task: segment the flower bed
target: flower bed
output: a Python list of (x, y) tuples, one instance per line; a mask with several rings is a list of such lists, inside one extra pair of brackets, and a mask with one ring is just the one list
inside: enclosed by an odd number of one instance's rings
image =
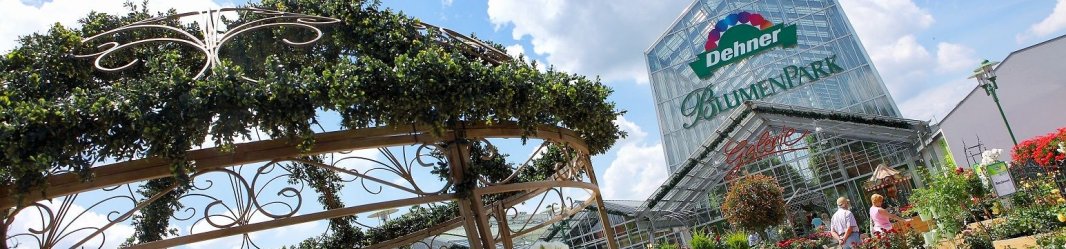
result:
[(891, 229), (883, 233), (881, 232), (876, 232), (870, 237), (863, 240), (861, 244), (857, 245), (855, 249), (898, 249), (917, 248), (922, 246), (924, 242), (920, 234), (911, 229)]
[(1043, 166), (1049, 166), (1062, 165), (1066, 157), (1066, 127), (1059, 129), (1055, 132), (1025, 140), (1019, 143), (1013, 150), (1012, 160), (1014, 165), (1022, 165), (1032, 159), (1037, 164)]
[(797, 237), (788, 239), (775, 243), (775, 248), (788, 249), (821, 249), (825, 246), (834, 245), (834, 240), (828, 232), (823, 232), (821, 233), (816, 233), (806, 237)]

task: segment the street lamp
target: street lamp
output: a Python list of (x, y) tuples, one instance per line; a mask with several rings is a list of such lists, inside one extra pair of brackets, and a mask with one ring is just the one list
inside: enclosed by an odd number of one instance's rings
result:
[(999, 102), (998, 96), (996, 92), (998, 88), (994, 67), (1000, 63), (998, 62), (992, 62), (988, 60), (984, 60), (969, 78), (970, 79), (976, 78), (979, 82), (979, 85), (985, 90), (986, 94), (992, 97), (999, 111), (1013, 142), (1015, 146), (1018, 144), (1009, 123)]

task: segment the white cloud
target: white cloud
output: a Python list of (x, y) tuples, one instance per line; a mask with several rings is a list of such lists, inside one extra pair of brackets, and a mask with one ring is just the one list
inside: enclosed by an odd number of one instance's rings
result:
[(910, 0), (844, 0), (839, 3), (851, 20), (863, 19), (862, 21), (852, 22), (857, 34), (870, 56), (893, 96), (909, 96), (924, 80), (928, 75), (927, 69), (936, 62), (927, 49), (918, 42), (915, 34), (926, 29), (935, 22), (933, 16)]
[(913, 119), (928, 121), (938, 121), (942, 119), (976, 86), (976, 81), (968, 79), (960, 78), (960, 79), (952, 81), (932, 87), (923, 91), (916, 96), (900, 103), (899, 108), (904, 116)]
[(959, 71), (974, 68), (978, 60), (976, 57), (974, 49), (962, 45), (950, 43), (942, 42), (938, 44), (937, 55), (938, 71)]
[(525, 48), (520, 44), (512, 44), (514, 45), (507, 46), (505, 47), (507, 54), (514, 58), (517, 58), (521, 56), (519, 55), (525, 54)]
[(604, 199), (644, 200), (656, 190), (667, 177), (666, 161), (664, 156), (662, 144), (647, 145), (644, 141), (649, 134), (642, 130), (638, 125), (619, 116), (614, 122), (630, 136), (618, 142), (620, 146), (614, 159), (603, 174), (604, 185), (602, 188)]
[[(57, 0), (45, 2), (38, 7), (19, 0), (0, 0), (0, 52), (9, 51), (15, 47), (17, 38), (36, 32), (44, 32), (56, 22), (68, 27), (78, 26), (77, 20), (84, 17), (91, 11), (113, 14), (126, 13), (126, 8), (122, 5), (128, 0), (103, 0), (95, 1), (73, 0)], [(157, 1), (150, 1), (148, 6), (151, 11), (163, 11), (173, 8), (180, 12), (200, 10), (210, 8), (219, 9), (220, 5), (211, 0)]]
[(910, 0), (843, 0), (839, 2), (851, 20), (862, 20), (851, 22), (863, 42), (868, 48), (872, 45), (879, 46), (894, 43), (905, 35), (913, 33), (916, 29), (925, 29), (932, 25), (935, 21), (932, 15), (926, 10), (922, 9)]
[(856, 32), (893, 97), (897, 100), (905, 117), (921, 119), (930, 119), (935, 116), (941, 118), (972, 88), (959, 87), (966, 84), (957, 79), (965, 79), (969, 70), (977, 61), (974, 49), (959, 43), (941, 42), (937, 44), (934, 53), (919, 41), (918, 36), (936, 22), (930, 12), (921, 8), (911, 0), (843, 0), (839, 3), (851, 20), (862, 20), (852, 22)]
[(454, 2), (454, 0), (441, 0), (442, 5), (445, 7), (451, 7)]
[(513, 26), (512, 37), (517, 40), (529, 35), (534, 53), (546, 56), (547, 62), (562, 70), (587, 75), (601, 75), (605, 81), (622, 80), (634, 80), (641, 83), (649, 82), (642, 52), (659, 36), (690, 1), (684, 0), (646, 1), (588, 0), (582, 1), (538, 0), (522, 1), (488, 0), (488, 13), (490, 20), (498, 29), (504, 26)]
[[(78, 217), (86, 209), (81, 206), (73, 203), (58, 225), (60, 228), (67, 226), (64, 234), (71, 234), (54, 245), (55, 248), (70, 248), (77, 242), (96, 231), (95, 229), (83, 229), (93, 227), (101, 227), (110, 222), (106, 215), (91, 211), (86, 212)], [(134, 230), (131, 226), (119, 223), (103, 231), (103, 237), (97, 235), (82, 246), (94, 248), (100, 246), (104, 248), (116, 248), (133, 234)], [(34, 207), (29, 207), (18, 213), (7, 232), (9, 236), (24, 233), (29, 233), (29, 229), (41, 230), (43, 226), (42, 217), (46, 218), (50, 217), (45, 213), (40, 212)], [(6, 240), (12, 248), (39, 248), (35, 239), (28, 236), (18, 236), (13, 240)], [(57, 200), (53, 202), (44, 201), (39, 202), (54, 212), (59, 211), (61, 201)], [(18, 247), (14, 246), (17, 240)]]
[(1018, 42), (1021, 43), (1031, 38), (1039, 37), (1048, 35), (1061, 30), (1066, 29), (1066, 0), (1059, 0), (1052, 11), (1051, 14), (1041, 21), (1033, 25), (1024, 32), (1017, 35), (1016, 37)]

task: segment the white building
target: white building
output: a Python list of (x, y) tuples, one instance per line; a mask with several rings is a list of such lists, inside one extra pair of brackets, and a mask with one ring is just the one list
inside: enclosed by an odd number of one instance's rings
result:
[[(1066, 36), (1061, 36), (1011, 53), (995, 69), (999, 88), (997, 92), (1002, 108), (1018, 142), (1055, 131), (1057, 128), (1066, 127), (1066, 65), (1063, 61), (1066, 56)], [(1009, 161), (1010, 152), (1014, 145), (992, 97), (988, 95), (984, 89), (976, 85), (970, 92), (951, 112), (940, 121), (939, 126), (957, 163), (963, 166), (973, 165), (981, 161), (980, 152), (989, 149), (1004, 149), (1003, 161)]]

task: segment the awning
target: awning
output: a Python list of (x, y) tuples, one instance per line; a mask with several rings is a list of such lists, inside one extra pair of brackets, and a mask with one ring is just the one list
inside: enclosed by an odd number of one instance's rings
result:
[(705, 199), (707, 190), (723, 181), (731, 168), (726, 162), (722, 147), (730, 141), (742, 141), (757, 138), (764, 130), (786, 127), (813, 133), (838, 134), (848, 138), (881, 143), (888, 143), (912, 146), (920, 144), (923, 137), (930, 133), (927, 122), (900, 118), (828, 110), (754, 101), (748, 101), (741, 107), (733, 111), (728, 117), (702, 145), (692, 153), (689, 157), (653, 195), (640, 206), (641, 214), (651, 214), (664, 211), (681, 211), (688, 210)]

